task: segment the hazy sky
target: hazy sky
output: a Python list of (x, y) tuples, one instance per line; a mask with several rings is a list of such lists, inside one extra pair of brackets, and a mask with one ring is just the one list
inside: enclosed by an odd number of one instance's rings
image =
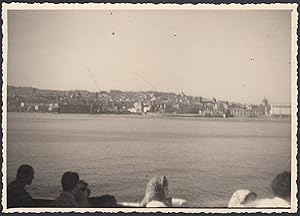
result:
[(115, 89), (126, 90), (153, 90), (173, 92), (183, 92), (189, 95), (251, 103), (260, 103), (265, 95), (273, 103), (290, 103), (291, 75), (290, 62), (291, 54), (291, 24), (289, 11), (190, 11), (186, 10), (178, 11), (157, 10), (145, 11), (96, 10), (92, 11), (72, 11), (8, 11), (8, 85), (31, 86), (39, 88), (67, 90), (74, 89), (85, 89), (90, 91)]

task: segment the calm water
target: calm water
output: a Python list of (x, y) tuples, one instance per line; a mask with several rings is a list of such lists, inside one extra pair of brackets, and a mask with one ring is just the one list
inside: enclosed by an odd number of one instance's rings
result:
[(8, 162), (8, 181), (13, 180), (18, 166), (23, 163), (32, 164), (36, 172), (34, 182), (28, 189), (33, 196), (44, 197), (56, 197), (61, 190), (60, 179), (63, 172), (70, 170), (78, 172), (82, 178), (88, 182), (93, 196), (107, 194), (113, 194), (118, 201), (136, 202), (142, 199), (148, 180), (155, 175), (166, 175), (169, 180), (170, 196), (187, 199), (192, 206), (211, 207), (217, 207), (226, 206), (233, 192), (237, 189), (246, 188), (257, 192), (259, 197), (271, 197), (270, 182), (277, 173), (290, 169), (291, 142), (290, 133), (290, 121), (267, 121), (255, 120), (247, 121), (237, 120), (177, 118), (155, 117), (150, 118), (138, 116), (114, 116), (92, 115), (12, 113), (8, 113)]

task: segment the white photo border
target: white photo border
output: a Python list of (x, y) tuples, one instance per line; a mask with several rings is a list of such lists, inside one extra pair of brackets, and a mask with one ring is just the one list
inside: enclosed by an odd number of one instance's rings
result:
[[(144, 4), (109, 4), (87, 3), (83, 4), (73, 3), (68, 4), (64, 3), (55, 4), (51, 3), (35, 3), (31, 4), (23, 3), (2, 3), (2, 22), (3, 20), (2, 31), (3, 36), (2, 43), (2, 57), (3, 61), (2, 66), (2, 100), (3, 104), (2, 109), (2, 128), (3, 132), (2, 143), (2, 157), (3, 161), (2, 166), (2, 183), (3, 187), (2, 192), (2, 211), (5, 213), (30, 213), (59, 212), (78, 212), (82, 213), (89, 212), (102, 212), (113, 213), (122, 212), (126, 213), (131, 212), (151, 212), (174, 213), (259, 213), (280, 213), (284, 212), (291, 213), (296, 213), (298, 208), (298, 201), (296, 196), (297, 192), (297, 147), (297, 115), (298, 107), (297, 96), (298, 98), (297, 81), (298, 77), (297, 72), (297, 57), (298, 49), (297, 42), (298, 14), (297, 9), (298, 5), (296, 3), (290, 4), (283, 4), (279, 3), (269, 4), (223, 4), (219, 5), (209, 4), (185, 4), (181, 5), (177, 4), (154, 4), (150, 3)], [(222, 208), (7, 208), (7, 145), (7, 53), (8, 49), (7, 44), (8, 39), (7, 36), (7, 10), (290, 10), (291, 12), (291, 117), (291, 177), (292, 181), (291, 188), (291, 208), (284, 209), (278, 208), (266, 209), (268, 208), (246, 209)]]

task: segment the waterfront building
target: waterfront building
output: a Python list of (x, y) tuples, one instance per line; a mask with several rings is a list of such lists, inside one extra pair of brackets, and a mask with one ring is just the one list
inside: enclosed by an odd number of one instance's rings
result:
[(8, 102), (7, 105), (7, 111), (10, 112), (15, 112), (19, 111), (18, 106), (14, 103), (12, 103)]
[(126, 109), (131, 113), (142, 113), (143, 109), (142, 103), (140, 102), (134, 102), (133, 107)]
[(285, 104), (272, 104), (271, 107), (271, 112), (270, 110), (271, 116), (287, 116), (291, 115), (291, 105)]
[(142, 112), (144, 113), (148, 113), (150, 111), (151, 107), (152, 106), (148, 103), (142, 103)]
[(238, 117), (242, 118), (249, 117), (261, 117), (265, 116), (265, 112), (264, 109), (248, 109), (238, 108), (235, 108), (227, 110), (229, 111), (229, 115), (233, 117)]
[(142, 111), (142, 103), (140, 102), (135, 102), (134, 105), (134, 107), (136, 111), (136, 113), (141, 113)]
[(89, 113), (90, 111), (90, 107), (89, 105), (81, 104), (70, 104), (66, 105), (60, 105), (58, 109), (58, 112), (63, 113)]

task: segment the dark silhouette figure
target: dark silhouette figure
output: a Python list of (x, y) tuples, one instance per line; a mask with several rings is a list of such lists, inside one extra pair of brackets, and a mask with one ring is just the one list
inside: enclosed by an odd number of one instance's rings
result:
[(272, 191), (275, 196), (283, 199), (289, 202), (290, 202), (291, 194), (291, 173), (286, 171), (277, 175), (273, 180), (271, 185)]
[(289, 208), (291, 204), (290, 202), (291, 198), (291, 173), (286, 171), (279, 174), (272, 180), (271, 187), (274, 196), (275, 197), (266, 199), (258, 200), (256, 203), (256, 207), (280, 207)]
[(34, 178), (34, 170), (31, 166), (24, 164), (19, 167), (17, 171), (16, 180), (15, 180), (8, 185), (7, 192), (7, 206), (8, 208), (19, 207), (32, 207), (33, 205), (33, 200), (30, 194), (25, 190), (25, 186), (27, 185), (31, 185)]
[(68, 171), (70, 172), (65, 172), (62, 177), (61, 182), (63, 190), (59, 197), (58, 197), (54, 200), (52, 205), (55, 207), (79, 207), (78, 203), (75, 201), (75, 197), (76, 193), (77, 192), (76, 187), (79, 182), (79, 177), (78, 173), (72, 172)]
[(79, 206), (82, 207), (90, 207), (90, 206), (88, 199), (89, 195), (90, 197), (91, 192), (89, 188), (88, 187), (88, 183), (83, 180), (80, 180), (76, 188), (77, 190), (75, 195), (75, 199)]

